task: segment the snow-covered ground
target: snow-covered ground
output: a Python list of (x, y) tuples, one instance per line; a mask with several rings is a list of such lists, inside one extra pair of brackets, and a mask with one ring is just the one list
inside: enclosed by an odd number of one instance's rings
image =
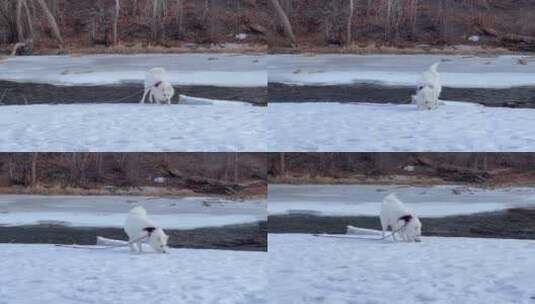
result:
[(415, 105), (371, 104), (356, 103), (352, 104), (322, 103), (271, 103), (268, 108), (268, 150), (275, 152), (289, 151), (316, 152), (378, 152), (397, 152), (401, 151), (416, 152), (521, 152), (535, 151), (535, 110), (529, 109), (491, 108), (469, 103), (447, 102), (435, 111), (418, 111)]
[(378, 216), (382, 200), (388, 193), (394, 193), (412, 210), (421, 217), (438, 217), (470, 214), (503, 210), (511, 208), (535, 208), (535, 188), (509, 188), (485, 189), (462, 186), (438, 186), (422, 187), (400, 186), (352, 185), (268, 185), (268, 215), (299, 214), (313, 214), (321, 216)]
[(338, 85), (360, 83), (377, 83), (387, 85), (414, 86), (423, 71), (427, 70), (431, 64), (444, 60), (439, 68), (444, 86), (460, 88), (506, 88), (518, 86), (530, 86), (535, 85), (535, 62), (531, 59), (527, 65), (518, 64), (518, 60), (525, 56), (508, 56), (486, 57), (439, 55), (351, 55), (330, 54), (326, 55), (269, 55), (268, 60), (269, 82), (281, 83), (295, 85)]
[(130, 104), (78, 104), (74, 105), (41, 105), (7, 106), (0, 108), (0, 150), (6, 152), (12, 151), (21, 152), (25, 151), (52, 152), (68, 151), (129, 152), (162, 152), (166, 151), (195, 152), (221, 152), (225, 151), (252, 152), (265, 152), (267, 148), (265, 120), (267, 111), (265, 107), (239, 106), (227, 106), (220, 104), (212, 106), (190, 105), (173, 105), (169, 106)]
[(172, 198), (127, 196), (41, 196), (19, 195), (0, 195), (0, 225), (12, 226), (51, 223), (73, 226), (104, 227), (122, 227), (129, 210), (138, 204), (146, 208), (150, 218), (164, 229), (190, 229), (206, 227), (216, 227), (228, 225), (253, 223), (267, 220), (266, 204), (265, 200), (232, 201), (198, 197)]
[(59, 85), (102, 85), (124, 83), (142, 83), (146, 72), (150, 69), (156, 67), (164, 67), (167, 71), (168, 81), (176, 85), (207, 85), (227, 87), (267, 87), (266, 57), (262, 55), (214, 54), (142, 54), (140, 55), (85, 55), (77, 57), (69, 56), (27, 56), (8, 58), (0, 62), (0, 80), (54, 84)]
[(535, 241), (486, 239), (444, 238), (423, 238), (422, 243), (395, 243), (387, 241), (354, 240), (319, 238), (308, 235), (295, 234), (291, 235), (270, 234), (268, 238), (269, 244), (268, 254), (270, 263), (268, 268), (270, 303), (372, 303), (376, 304), (405, 303), (475, 303), (510, 303), (527, 304), (535, 302), (535, 291), (532, 286), (535, 279)]
[(170, 249), (170, 254), (131, 254), (127, 248), (108, 250), (87, 250), (55, 247), (51, 245), (26, 245), (2, 244), (0, 248), (0, 303), (18, 304), (43, 303), (59, 303), (63, 304), (86, 303), (112, 304), (133, 303), (162, 304), (197, 304), (201, 303), (234, 304), (266, 303), (266, 293), (267, 281), (266, 270), (267, 254), (259, 252), (246, 252), (215, 250)]

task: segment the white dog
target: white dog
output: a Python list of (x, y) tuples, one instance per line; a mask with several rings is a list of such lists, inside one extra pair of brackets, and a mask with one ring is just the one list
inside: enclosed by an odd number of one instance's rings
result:
[(412, 97), (413, 103), (417, 104), (419, 109), (433, 109), (438, 107), (439, 103), (439, 99), (442, 91), (442, 87), (440, 75), (437, 70), (440, 62), (434, 64), (426, 71), (422, 74), (420, 79), (418, 82), (416, 95)]
[(162, 253), (167, 253), (167, 245), (168, 237), (162, 229), (156, 226), (148, 219), (146, 210), (141, 206), (132, 208), (128, 215), (125, 223), (124, 230), (129, 238), (129, 244), (131, 251), (136, 252), (135, 244), (137, 247), (137, 251), (142, 252), (142, 242), (148, 242), (151, 247), (157, 252)]
[(174, 95), (174, 89), (172, 85), (166, 80), (166, 72), (164, 68), (154, 68), (146, 73), (144, 85), (144, 93), (140, 103), (144, 104), (147, 94), (149, 94), (149, 102), (153, 103), (155, 102), (159, 104), (164, 103), (171, 104), (171, 100)]
[(390, 194), (383, 199), (380, 214), (380, 218), (383, 234), (383, 238), (386, 234), (386, 231), (390, 228), (392, 232), (392, 238), (397, 241), (396, 235), (399, 235), (402, 240), (410, 242), (419, 242), (420, 240), (422, 224), (416, 215), (409, 211), (403, 203), (397, 198), (395, 194)]

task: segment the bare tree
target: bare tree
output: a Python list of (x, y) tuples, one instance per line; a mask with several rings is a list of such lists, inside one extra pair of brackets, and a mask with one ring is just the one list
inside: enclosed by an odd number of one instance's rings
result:
[(19, 43), (24, 41), (24, 35), (22, 19), (22, 5), (24, 0), (17, 0), (16, 13), (16, 14), (17, 34)]
[(32, 152), (31, 165), (31, 179), (30, 184), (32, 187), (36, 186), (37, 180), (37, 166), (38, 152), (34, 152), (33, 154)]
[(281, 176), (286, 176), (286, 159), (285, 154), (286, 153), (282, 152), (280, 154), (280, 172)]
[(346, 29), (346, 35), (347, 33), (346, 40), (346, 45), (350, 45), (352, 41), (352, 26), (354, 10), (354, 0), (348, 0), (349, 2), (349, 9), (348, 7), (349, 12)]
[(285, 32), (287, 36), (290, 40), (290, 43), (292, 47), (296, 47), (297, 45), (296, 39), (290, 22), (286, 14), (280, 4), (278, 0), (271, 0), (271, 2), (281, 22)]
[(411, 30), (411, 35), (413, 39), (416, 39), (417, 33), (418, 12), (419, 1), (420, 0), (411, 0), (410, 3), (410, 20), (411, 26), (410, 24)]
[(177, 38), (180, 39), (182, 38), (184, 30), (183, 25), (183, 19), (184, 13), (183, 0), (177, 0), (176, 5), (176, 16), (177, 34)]
[(162, 42), (165, 37), (165, 29), (164, 18), (166, 14), (166, 0), (153, 0), (152, 17), (152, 35), (153, 41), (158, 42)]
[(60, 32), (59, 28), (55, 19), (53, 15), (49, 9), (45, 1), (46, 0), (36, 0), (41, 8), (41, 9), (45, 15), (45, 16), (55, 38), (58, 42), (59, 47), (62, 49), (64, 46), (64, 42)]
[(239, 154), (238, 152), (234, 152), (234, 183), (238, 183), (239, 181)]
[(113, 45), (117, 45), (118, 41), (118, 22), (120, 11), (120, 0), (115, 0), (115, 8), (113, 18), (112, 31), (112, 35)]

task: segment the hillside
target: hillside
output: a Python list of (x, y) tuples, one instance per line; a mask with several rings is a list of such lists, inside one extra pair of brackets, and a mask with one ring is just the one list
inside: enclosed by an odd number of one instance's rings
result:
[[(288, 16), (298, 44), (302, 50), (315, 51), (373, 52), (386, 51), (391, 47), (408, 51), (426, 51), (433, 47), (439, 47), (461, 45), (470, 45), (481, 51), (487, 48), (505, 48), (517, 51), (531, 51), (535, 49), (535, 26), (532, 22), (535, 2), (530, 0), (513, 1), (509, 0), (445, 0), (433, 1), (403, 0), (355, 1), (351, 26), (351, 43), (347, 43), (347, 24), (349, 13), (349, 0), (336, 0), (327, 2), (319, 0), (280, 0), (281, 5)], [(282, 27), (278, 24), (273, 27), (277, 34), (269, 38), (272, 51), (287, 51), (288, 42), (284, 36)], [(442, 49), (442, 51), (466, 51), (466, 47), (451, 49)], [(347, 46), (344, 50), (337, 49), (342, 46)]]
[(504, 186), (533, 185), (535, 181), (535, 168), (532, 164), (534, 160), (533, 155), (528, 153), (359, 153), (270, 153), (268, 159), (268, 174), (270, 182), (304, 184), (308, 183), (329, 184), (361, 183), (384, 184), (442, 184), (446, 183), (461, 184), (470, 184), (482, 186)]
[(261, 50), (265, 44), (265, 24), (269, 18), (266, 1), (244, 0), (214, 1), (181, 0), (175, 1), (149, 0), (107, 0), (85, 1), (50, 0), (45, 1), (51, 14), (57, 25), (61, 39), (56, 36), (53, 25), (48, 21), (46, 11), (34, 0), (23, 0), (20, 17), (21, 29), (17, 25), (17, 8), (16, 1), (5, 1), (0, 7), (0, 52), (9, 53), (14, 43), (22, 41), (26, 42), (31, 41), (31, 45), (21, 53), (56, 53), (58, 44), (63, 45), (67, 52), (88, 52), (93, 53), (116, 52), (178, 52), (202, 50), (206, 52), (208, 47), (215, 50), (246, 50), (250, 51)]
[(2, 153), (0, 157), (0, 193), (57, 194), (147, 194), (147, 190), (154, 194), (209, 194), (231, 196), (249, 196), (264, 195), (266, 191), (265, 172), (265, 156), (261, 154), (235, 153)]

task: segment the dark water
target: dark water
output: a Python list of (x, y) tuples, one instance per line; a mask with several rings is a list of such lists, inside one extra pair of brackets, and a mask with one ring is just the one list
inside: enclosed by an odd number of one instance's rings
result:
[[(88, 103), (138, 103), (141, 99), (143, 91), (143, 84), (131, 84), (87, 86), (58, 86), (47, 84), (21, 83), (6, 81), (0, 81), (0, 101), (4, 104), (8, 105), (23, 104), (48, 104), (52, 103), (65, 104)], [(175, 86), (175, 94), (173, 102), (177, 103), (179, 94), (203, 98), (245, 101), (261, 106), (267, 104), (267, 87), (238, 88), (207, 86)]]
[[(392, 103), (410, 103), (411, 97), (414, 93), (415, 87), (387, 86), (372, 84), (338, 85), (326, 86), (293, 86), (276, 83), (269, 83), (269, 102), (343, 102)], [(444, 87), (441, 96), (442, 100), (471, 102), (494, 107), (535, 108), (535, 87), (519, 87), (507, 89), (487, 89), (465, 88), (452, 88)]]
[[(535, 209), (510, 209), (505, 211), (484, 213), (470, 215), (454, 216), (439, 218), (420, 218), (423, 226), (423, 235), (428, 236), (459, 237), (497, 238), (518, 239), (535, 239)], [(347, 224), (364, 228), (381, 230), (379, 217), (365, 217), (361, 216), (351, 217), (328, 217), (309, 215), (285, 215), (283, 216), (270, 216), (268, 220), (268, 226), (270, 233), (318, 233), (341, 234), (345, 233)]]
[[(188, 230), (164, 230), (170, 236), (168, 246), (176, 248), (221, 249), (249, 251), (267, 251), (267, 222), (261, 222), (257, 224), (234, 225), (212, 228), (204, 228)], [(114, 228), (70, 227), (59, 225), (31, 225), (33, 226), (0, 227), (0, 243), (22, 243), (27, 244), (36, 243), (59, 244), (69, 244), (92, 245), (96, 244), (96, 237), (101, 236), (114, 239), (127, 240), (127, 236), (122, 229)]]

